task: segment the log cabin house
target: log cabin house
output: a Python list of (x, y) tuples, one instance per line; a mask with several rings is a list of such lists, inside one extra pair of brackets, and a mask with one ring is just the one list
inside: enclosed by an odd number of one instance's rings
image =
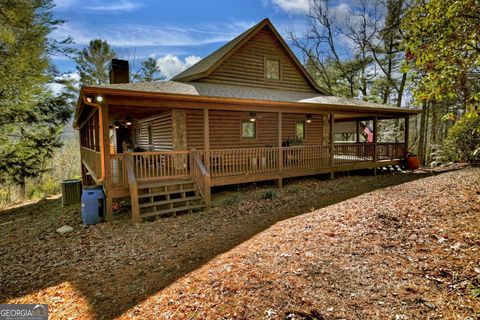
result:
[[(397, 164), (404, 160), (407, 150), (409, 116), (419, 111), (333, 96), (316, 84), (268, 19), (265, 19), (169, 81), (145, 83), (129, 83), (128, 61), (112, 60), (110, 85), (82, 86), (73, 125), (80, 133), (83, 185), (102, 185), (106, 196), (107, 220), (112, 219), (112, 200), (118, 198), (130, 198), (133, 220), (137, 222), (146, 217), (196, 210), (210, 206), (211, 187), (265, 180), (277, 180), (280, 187), (284, 178), (329, 173), (333, 176), (334, 172), (378, 167)], [(378, 122), (395, 118), (403, 129), (402, 141), (378, 141)]]

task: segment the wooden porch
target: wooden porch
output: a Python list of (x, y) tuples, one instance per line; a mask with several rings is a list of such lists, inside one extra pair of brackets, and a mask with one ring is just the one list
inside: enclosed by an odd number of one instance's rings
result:
[[(266, 142), (251, 141), (262, 146), (231, 148), (210, 148), (210, 143), (223, 133), (218, 123), (212, 124), (216, 131), (212, 134), (208, 108), (203, 110), (202, 128), (200, 137), (202, 148), (187, 146), (185, 150), (176, 150), (175, 141), (181, 141), (187, 131), (181, 126), (175, 126), (175, 117), (180, 114), (181, 109), (172, 115), (174, 150), (163, 150), (116, 153), (111, 143), (112, 126), (115, 120), (125, 115), (109, 114), (107, 105), (86, 118), (80, 130), (83, 181), (87, 184), (102, 184), (106, 194), (107, 204), (107, 218), (112, 219), (111, 204), (114, 198), (130, 198), (133, 219), (136, 223), (146, 217), (188, 211), (210, 207), (211, 187), (267, 180), (277, 180), (280, 188), (284, 178), (330, 173), (333, 178), (335, 172), (372, 168), (376, 173), (376, 168), (401, 163), (406, 156), (408, 136), (408, 116), (383, 117), (386, 119), (404, 119), (403, 142), (377, 142), (379, 116), (361, 117), (342, 115), (337, 118), (333, 115), (297, 113), (296, 117), (302, 119), (308, 116), (316, 122), (306, 125), (307, 133), (319, 133), (316, 144), (312, 139), (298, 145), (286, 146), (285, 119), (288, 115), (281, 112), (264, 113), (258, 120), (260, 127), (266, 121), (270, 121), (269, 138)], [(336, 142), (334, 127), (337, 120), (340, 124), (348, 121), (355, 132), (356, 140)], [(365, 138), (360, 139), (360, 121), (370, 121), (373, 135), (369, 141)], [(323, 117), (323, 122), (317, 121)]]
[[(190, 178), (194, 183), (207, 208), (210, 204), (210, 187), (240, 183), (244, 183), (265, 180), (277, 180), (281, 186), (283, 178), (329, 173), (369, 168), (374, 168), (402, 163), (406, 150), (404, 141), (401, 143), (356, 143), (310, 146), (276, 147), (208, 150), (142, 152), (118, 154), (110, 156), (111, 197), (115, 198), (124, 197), (131, 197), (133, 220), (138, 221), (149, 214), (141, 214), (138, 205), (139, 196), (138, 192), (139, 186), (149, 184), (153, 189), (155, 183), (161, 183), (167, 181), (183, 181)], [(84, 163), (90, 168), (98, 168), (98, 157), (94, 150), (83, 149), (84, 156)]]

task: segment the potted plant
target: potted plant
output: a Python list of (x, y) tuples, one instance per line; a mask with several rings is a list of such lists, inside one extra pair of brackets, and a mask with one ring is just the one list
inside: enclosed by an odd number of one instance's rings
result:
[(414, 170), (418, 169), (420, 166), (420, 160), (419, 156), (413, 153), (408, 153), (407, 158), (407, 166), (409, 169)]

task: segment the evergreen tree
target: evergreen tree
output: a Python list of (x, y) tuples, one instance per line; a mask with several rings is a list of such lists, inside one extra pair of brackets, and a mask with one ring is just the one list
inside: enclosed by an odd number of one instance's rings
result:
[(48, 54), (54, 52), (72, 52), (68, 49), (62, 49), (62, 45), (69, 43), (69, 39), (59, 42), (53, 40), (48, 37), (52, 30), (64, 21), (54, 19), (51, 10), (53, 6), (52, 0), (12, 1), (0, 1), (0, 108), (2, 115), (0, 122), (0, 183), (10, 182), (22, 186), (23, 195), (25, 194), (25, 178), (39, 176), (43, 170), (43, 163), (51, 156), (53, 151), (59, 144), (59, 136), (65, 124), (71, 116), (71, 109), (70, 96), (66, 93), (55, 97), (47, 88), (46, 83), (50, 81)]
[(109, 65), (112, 59), (116, 57), (116, 54), (107, 42), (100, 39), (95, 39), (90, 41), (89, 46), (80, 51), (75, 59), (77, 71), (79, 72), (81, 84), (88, 85), (100, 85), (109, 83)]
[(152, 82), (164, 80), (166, 78), (162, 73), (158, 66), (156, 59), (151, 57), (141, 62), (141, 67), (138, 73), (132, 76), (134, 82)]

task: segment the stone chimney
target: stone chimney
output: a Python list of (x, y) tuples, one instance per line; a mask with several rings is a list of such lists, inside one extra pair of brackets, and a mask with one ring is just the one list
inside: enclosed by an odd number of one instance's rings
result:
[(110, 79), (110, 84), (128, 83), (130, 82), (129, 75), (129, 63), (127, 60), (113, 59), (112, 59), (110, 67), (109, 77)]

